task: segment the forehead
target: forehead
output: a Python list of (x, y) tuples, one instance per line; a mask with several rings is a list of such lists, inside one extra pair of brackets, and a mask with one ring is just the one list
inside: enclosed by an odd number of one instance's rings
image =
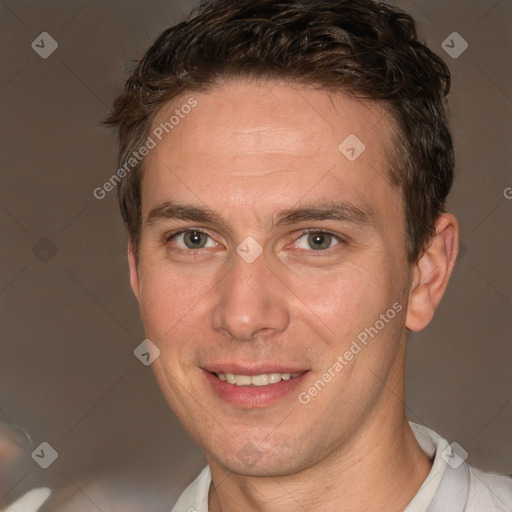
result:
[(159, 111), (152, 124), (150, 135), (155, 139), (156, 145), (145, 160), (143, 186), (143, 217), (155, 203), (177, 198), (178, 190), (204, 203), (200, 192), (221, 197), (229, 193), (249, 207), (252, 193), (255, 208), (260, 204), (256, 198), (265, 197), (269, 204), (283, 205), (284, 191), (291, 203), (307, 195), (308, 201), (317, 197), (332, 199), (341, 192), (351, 199), (371, 203), (390, 186), (387, 176), (392, 135), (390, 117), (383, 107), (375, 102), (358, 100), (343, 94), (331, 94), (324, 90), (273, 82), (229, 81), (204, 93), (188, 93), (172, 100)]

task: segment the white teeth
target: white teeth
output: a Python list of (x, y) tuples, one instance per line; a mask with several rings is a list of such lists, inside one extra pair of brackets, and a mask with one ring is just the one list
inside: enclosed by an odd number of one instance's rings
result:
[(269, 383), (272, 384), (277, 383), (281, 381), (281, 374), (277, 373), (273, 373), (269, 374)]
[(235, 375), (235, 382), (237, 386), (247, 386), (251, 384), (251, 376), (241, 375)]
[(299, 376), (303, 373), (300, 372), (292, 374), (288, 373), (283, 374), (277, 373), (263, 374), (251, 376), (247, 375), (241, 375), (229, 373), (218, 373), (217, 376), (221, 381), (225, 381), (231, 384), (234, 384), (238, 386), (257, 386), (259, 387), (268, 385), (278, 383), (282, 380), (288, 380)]
[(263, 374), (261, 375), (252, 376), (251, 379), (251, 383), (255, 386), (263, 386), (269, 384), (269, 375), (267, 374)]

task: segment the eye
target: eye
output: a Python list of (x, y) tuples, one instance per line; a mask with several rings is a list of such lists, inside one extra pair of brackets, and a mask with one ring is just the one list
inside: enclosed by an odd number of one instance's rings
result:
[(187, 230), (171, 234), (168, 237), (168, 241), (172, 241), (181, 249), (189, 250), (200, 249), (211, 247), (215, 247), (216, 243), (211, 238), (208, 234), (200, 230)]
[(300, 249), (312, 249), (316, 251), (324, 251), (338, 245), (342, 240), (338, 237), (328, 232), (320, 231), (303, 231), (302, 236), (298, 238), (296, 242)]

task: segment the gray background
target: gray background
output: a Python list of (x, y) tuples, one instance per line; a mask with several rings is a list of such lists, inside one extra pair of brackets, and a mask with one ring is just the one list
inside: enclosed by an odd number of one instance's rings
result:
[[(126, 77), (125, 59), (139, 58), (162, 30), (186, 17), (194, 2), (161, 0), (95, 0), (67, 1), (1, 0), (0, 9), (1, 64), (0, 69), (0, 226), (1, 234), (0, 299), (1, 303), (0, 410), (30, 433), (35, 447), (46, 440), (59, 452), (59, 459), (47, 470), (40, 469), (28, 455), (11, 479), (7, 501), (35, 486), (62, 487), (63, 509), (88, 511), (139, 510), (169, 511), (178, 495), (204, 465), (204, 459), (167, 406), (149, 370), (134, 357), (133, 350), (145, 338), (129, 285), (125, 253), (126, 237), (112, 192), (103, 200), (94, 199), (92, 190), (101, 185), (116, 171), (115, 144), (110, 134), (99, 125)], [(409, 419), (431, 426), (450, 441), (457, 441), (469, 454), (469, 462), (482, 468), (512, 473), (512, 379), (510, 368), (512, 351), (511, 204), (503, 192), (512, 185), (511, 158), (512, 65), (510, 61), (512, 0), (421, 0), (393, 2), (416, 17), (419, 30), (432, 49), (445, 58), (453, 74), (451, 105), (457, 156), (457, 177), (448, 207), (460, 220), (462, 252), (446, 295), (430, 327), (410, 338), (406, 406)], [(454, 30), (470, 44), (465, 53), (453, 60), (440, 46)], [(43, 60), (30, 45), (45, 30), (59, 43), (57, 51)]]

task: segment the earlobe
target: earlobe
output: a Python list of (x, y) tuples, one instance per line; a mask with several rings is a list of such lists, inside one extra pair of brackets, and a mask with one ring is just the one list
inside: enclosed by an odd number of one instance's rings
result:
[(130, 284), (133, 292), (138, 301), (140, 296), (140, 282), (137, 265), (132, 243), (131, 241), (128, 241), (128, 245), (127, 252), (129, 265), (130, 279)]
[(430, 244), (415, 265), (409, 295), (406, 327), (412, 331), (418, 331), (426, 327), (431, 320), (445, 292), (457, 257), (459, 245), (459, 237), (458, 222), (452, 214), (445, 213), (440, 216), (436, 223), (436, 233), (432, 238)]

